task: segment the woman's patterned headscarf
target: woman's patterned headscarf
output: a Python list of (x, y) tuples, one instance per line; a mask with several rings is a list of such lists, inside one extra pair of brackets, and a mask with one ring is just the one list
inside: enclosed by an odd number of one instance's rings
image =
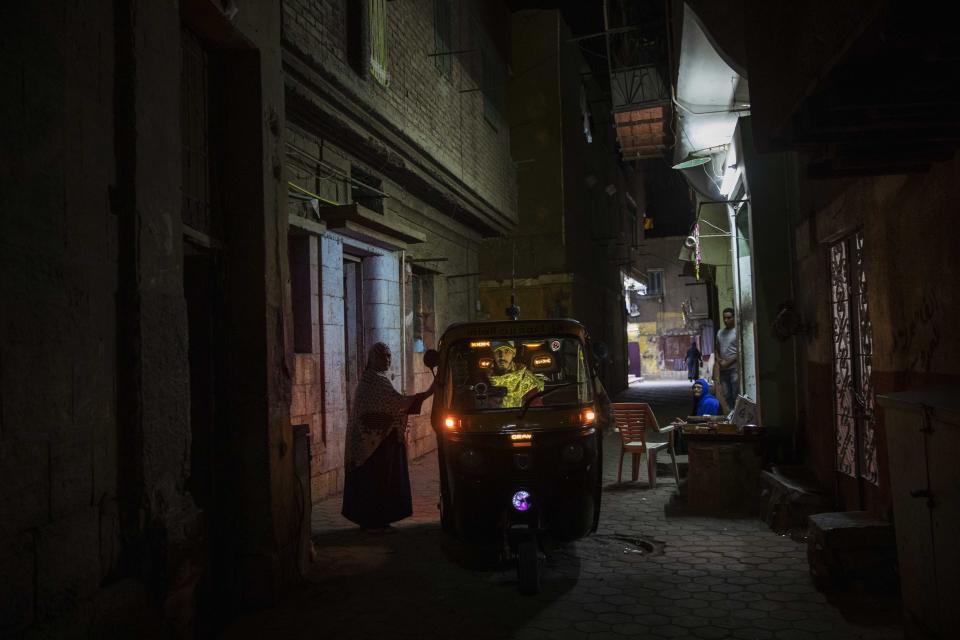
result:
[(369, 349), (366, 365), (366, 369), (372, 369), (378, 372), (382, 372), (387, 370), (387, 359), (392, 355), (389, 348), (384, 342), (377, 342)]
[(405, 396), (394, 389), (393, 385), (385, 373), (387, 359), (390, 353), (389, 346), (379, 341), (369, 349), (366, 367), (361, 376), (355, 391), (351, 414), (347, 428), (345, 454), (345, 465), (348, 469), (362, 465), (372, 454), (385, 438), (393, 436), (402, 439), (406, 425), (407, 411), (416, 396)]

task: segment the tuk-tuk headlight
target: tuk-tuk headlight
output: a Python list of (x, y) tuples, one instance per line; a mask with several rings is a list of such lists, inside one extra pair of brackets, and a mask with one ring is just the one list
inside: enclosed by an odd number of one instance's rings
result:
[(514, 508), (515, 509), (520, 512), (525, 512), (529, 510), (532, 505), (531, 497), (530, 493), (524, 490), (516, 492), (512, 497), (511, 501)]
[(586, 408), (581, 413), (581, 418), (582, 424), (587, 425), (592, 424), (596, 419), (596, 413), (593, 408)]
[(563, 446), (561, 453), (562, 462), (568, 465), (575, 465), (580, 463), (584, 457), (584, 450), (583, 445), (579, 442), (572, 442)]

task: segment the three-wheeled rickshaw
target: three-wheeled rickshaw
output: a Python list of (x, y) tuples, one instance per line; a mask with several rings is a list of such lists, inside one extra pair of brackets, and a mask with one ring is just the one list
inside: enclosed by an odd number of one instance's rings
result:
[(563, 542), (582, 537), (596, 530), (600, 511), (602, 472), (602, 416), (609, 416), (608, 400), (596, 374), (595, 354), (603, 354), (603, 345), (592, 345), (584, 326), (574, 320), (507, 321), (462, 323), (450, 326), (439, 341), (438, 350), (425, 353), (424, 362), (437, 368), (437, 388), (432, 407), (432, 425), (437, 434), (441, 492), (440, 507), (443, 530), (465, 541), (497, 542), (512, 561), (516, 560), (521, 592), (531, 593), (539, 590), (544, 537)]

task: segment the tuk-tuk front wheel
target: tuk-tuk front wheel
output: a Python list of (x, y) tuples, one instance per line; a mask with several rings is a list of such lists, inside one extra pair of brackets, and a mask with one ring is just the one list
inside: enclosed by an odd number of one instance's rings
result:
[(523, 540), (518, 544), (517, 551), (517, 566), (520, 592), (527, 595), (539, 593), (541, 586), (540, 580), (541, 564), (536, 540)]

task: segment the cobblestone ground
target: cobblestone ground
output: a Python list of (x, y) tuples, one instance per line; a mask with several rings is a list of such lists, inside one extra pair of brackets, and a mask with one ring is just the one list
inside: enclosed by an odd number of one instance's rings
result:
[[(615, 484), (618, 439), (614, 433), (605, 442), (605, 488), (601, 522), (598, 534), (568, 545), (549, 548), (541, 594), (529, 597), (518, 594), (514, 570), (496, 564), (491, 553), (463, 546), (440, 533), (437, 506), (438, 487), (436, 457), (428, 456), (411, 465), (416, 513), (392, 535), (363, 534), (339, 515), (339, 499), (318, 504), (312, 516), (318, 559), (304, 586), (275, 609), (244, 616), (225, 632), (227, 638), (293, 637), (300, 638), (506, 638), (529, 639), (605, 638), (882, 639), (903, 637), (897, 621), (898, 602), (873, 599), (832, 601), (814, 589), (809, 579), (804, 545), (773, 533), (760, 520), (670, 515), (677, 487), (664, 466), (655, 489), (649, 489), (644, 480)], [(662, 424), (689, 405), (689, 384), (643, 382), (628, 389), (619, 400), (652, 402)]]

